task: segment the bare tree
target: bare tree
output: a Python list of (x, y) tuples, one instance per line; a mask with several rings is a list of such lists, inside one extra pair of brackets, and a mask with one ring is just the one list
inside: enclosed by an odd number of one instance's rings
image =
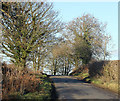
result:
[[(68, 42), (72, 45), (74, 52), (72, 53), (77, 54), (73, 56), (78, 57), (78, 58), (74, 60), (82, 59), (80, 60), (84, 62), (82, 63), (88, 63), (91, 59), (92, 58), (100, 59), (101, 56), (103, 56), (103, 57), (108, 54), (108, 53), (105, 48), (107, 46), (103, 46), (106, 44), (107, 45), (109, 41), (105, 39), (109, 39), (109, 36), (107, 35), (105, 35), (105, 29), (106, 25), (100, 22), (94, 17), (89, 14), (87, 14), (80, 17), (79, 17), (75, 19), (67, 24), (65, 32), (63, 32), (63, 34), (65, 37), (67, 41), (70, 41)], [(77, 65), (77, 60), (76, 63)]]
[[(3, 32), (2, 37), (4, 37), (4, 39), (2, 43), (3, 49), (4, 47), (3, 53), (7, 55), (9, 57), (11, 57), (11, 61), (23, 68), (25, 68), (27, 59), (29, 56), (29, 54), (33, 52), (34, 54), (34, 51), (40, 49), (41, 46), (48, 41), (47, 38), (48, 37), (52, 34), (53, 34), (59, 31), (60, 25), (59, 20), (56, 19), (58, 14), (53, 10), (53, 6), (52, 3), (41, 2), (37, 3), (33, 2), (23, 2), (25, 3), (20, 2), (16, 2), (14, 3), (11, 2), (7, 3), (2, 3), (3, 7), (4, 8), (0, 9), (3, 15), (1, 25), (2, 23), (3, 28)], [(40, 51), (41, 50), (37, 51), (40, 52)]]

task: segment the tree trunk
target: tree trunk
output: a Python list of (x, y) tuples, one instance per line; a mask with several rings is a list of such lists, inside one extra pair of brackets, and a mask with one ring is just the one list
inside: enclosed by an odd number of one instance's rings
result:
[(105, 42), (104, 53), (104, 61), (106, 58), (106, 40)]
[(57, 67), (57, 59), (54, 64), (54, 60), (53, 62), (54, 70), (54, 75), (56, 75), (57, 69), (56, 65)]
[(37, 71), (39, 71), (40, 67), (40, 56), (38, 56), (38, 64)]
[(41, 48), (39, 46), (38, 51), (38, 64), (37, 71), (39, 71), (40, 67), (40, 50)]
[(75, 60), (75, 67), (78, 68), (78, 61), (76, 57)]
[(26, 59), (27, 58), (23, 59), (23, 69), (27, 68), (26, 67)]
[(34, 72), (36, 72), (36, 58), (34, 53), (33, 55), (33, 64)]

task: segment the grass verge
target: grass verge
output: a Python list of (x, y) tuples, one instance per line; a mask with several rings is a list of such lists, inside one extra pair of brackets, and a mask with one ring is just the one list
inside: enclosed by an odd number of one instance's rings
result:
[(89, 73), (79, 73), (72, 75), (77, 78), (77, 79), (87, 83), (90, 83), (94, 85), (102, 88), (107, 89), (114, 92), (118, 94), (118, 83), (116, 82), (111, 81), (109, 82), (103, 82), (102, 79), (98, 78), (100, 79), (95, 78), (91, 78), (89, 75)]
[(114, 82), (104, 82), (99, 79), (93, 79), (92, 78), (91, 83), (102, 88), (107, 89), (114, 92), (118, 94), (118, 83)]
[(37, 88), (39, 90), (32, 92), (30, 92), (22, 94), (19, 92), (14, 92), (13, 94), (13, 92), (9, 94), (7, 94), (7, 98), (3, 97), (4, 99), (3, 100), (7, 99), (10, 100), (33, 100), (37, 101), (35, 100), (39, 101), (37, 100), (44, 101), (52, 101), (56, 99), (55, 90), (54, 84), (53, 83), (49, 77), (46, 76), (48, 75), (31, 74), (34, 75), (35, 75), (36, 79), (40, 79), (42, 83), (38, 85), (40, 86)]

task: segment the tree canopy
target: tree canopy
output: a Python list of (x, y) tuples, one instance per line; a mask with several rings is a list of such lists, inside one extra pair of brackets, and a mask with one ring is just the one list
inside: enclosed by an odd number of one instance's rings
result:
[[(57, 20), (58, 12), (54, 11), (53, 6), (53, 4), (48, 2), (3, 2), (2, 5), (2, 9), (0, 9), (2, 13), (1, 23), (2, 25), (3, 30), (2, 37), (2, 48), (4, 49), (1, 51), (9, 57), (11, 57), (11, 61), (15, 64), (20, 68), (23, 69), (27, 67), (27, 62), (32, 63), (32, 67), (33, 67), (35, 71), (41, 70), (45, 69), (43, 68), (49, 66), (49, 68), (53, 74), (59, 73), (63, 75), (68, 75), (69, 73), (72, 69), (74, 67), (78, 68), (82, 64), (86, 64), (88, 63), (93, 59), (99, 60), (102, 57), (104, 60), (109, 54), (107, 50), (107, 44), (108, 44), (110, 40), (110, 36), (106, 34), (105, 30), (106, 26), (106, 24), (102, 24), (104, 23), (98, 21), (95, 17), (89, 14), (84, 14), (83, 16), (76, 18), (69, 22), (63, 25), (63, 24), (58, 18)], [(56, 37), (55, 33), (58, 33), (62, 35), (60, 38), (60, 36)]]
[(48, 41), (47, 39), (51, 34), (51, 33), (53, 34), (59, 31), (60, 25), (60, 24), (59, 20), (56, 19), (57, 15), (57, 12), (54, 11), (52, 3), (42, 2), (37, 3), (33, 2), (23, 2), (25, 3), (19, 2), (12, 3), (14, 2), (3, 2), (2, 4), (3, 6), (1, 10), (3, 17), (2, 15), (2, 20), (3, 32), (2, 36), (4, 37), (2, 44), (3, 48), (7, 51), (3, 51), (7, 56), (11, 57), (11, 60), (16, 64), (20, 66), (25, 68), (26, 66), (26, 60), (30, 53), (47, 41)]

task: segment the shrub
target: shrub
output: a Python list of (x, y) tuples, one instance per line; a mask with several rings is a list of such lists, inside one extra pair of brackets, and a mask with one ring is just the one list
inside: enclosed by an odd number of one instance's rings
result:
[(97, 61), (92, 63), (92, 64), (89, 65), (89, 73), (92, 78), (97, 78), (102, 80), (100, 81), (107, 82), (118, 82), (118, 62), (120, 61), (117, 60), (115, 61), (101, 61), (97, 62)]
[[(36, 75), (34, 73), (27, 71), (27, 69), (23, 71), (19, 71), (12, 67), (12, 68), (7, 66), (5, 63), (2, 66), (3, 74), (2, 89), (3, 99), (7, 99), (8, 97), (12, 97), (17, 94), (17, 97), (20, 98), (19, 94), (20, 96), (21, 94), (21, 96), (29, 93), (40, 92), (44, 92), (44, 88), (42, 88), (42, 86), (44, 82), (41, 78), (41, 77), (43, 75), (39, 74), (38, 73), (39, 77), (36, 77)], [(45, 78), (46, 77), (45, 74), (42, 78)], [(19, 92), (20, 93), (15, 93), (15, 92)], [(34, 75), (31, 75), (32, 74)]]

